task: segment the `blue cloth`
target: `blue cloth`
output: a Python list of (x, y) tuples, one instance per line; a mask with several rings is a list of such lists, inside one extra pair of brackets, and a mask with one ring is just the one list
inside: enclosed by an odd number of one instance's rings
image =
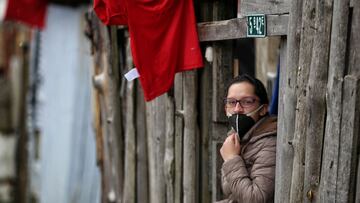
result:
[(280, 66), (280, 58), (279, 58), (277, 67), (277, 71), (276, 80), (275, 84), (273, 88), (273, 92), (270, 105), (269, 111), (270, 115), (277, 115), (278, 113), (278, 103), (279, 87), (279, 82)]

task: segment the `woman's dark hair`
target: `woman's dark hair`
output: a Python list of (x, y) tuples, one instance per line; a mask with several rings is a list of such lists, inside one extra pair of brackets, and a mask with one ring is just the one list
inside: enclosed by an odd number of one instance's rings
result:
[(228, 95), (228, 91), (231, 85), (243, 82), (247, 82), (253, 85), (255, 90), (255, 94), (259, 97), (261, 105), (262, 104), (269, 104), (269, 101), (266, 90), (262, 82), (259, 80), (253, 77), (246, 74), (242, 74), (232, 79), (228, 84), (226, 88), (226, 96)]

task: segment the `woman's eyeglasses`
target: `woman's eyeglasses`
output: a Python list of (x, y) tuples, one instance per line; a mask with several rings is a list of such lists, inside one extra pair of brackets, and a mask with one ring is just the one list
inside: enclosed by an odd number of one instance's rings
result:
[(246, 97), (239, 100), (232, 98), (226, 98), (224, 99), (224, 103), (226, 108), (235, 108), (237, 103), (239, 103), (242, 108), (246, 108), (254, 106), (255, 104), (258, 100), (256, 98), (252, 97)]

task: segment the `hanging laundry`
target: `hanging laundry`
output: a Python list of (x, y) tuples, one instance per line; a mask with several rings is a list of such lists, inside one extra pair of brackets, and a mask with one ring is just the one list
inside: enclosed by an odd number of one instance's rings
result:
[(149, 101), (169, 90), (173, 84), (175, 73), (192, 69), (201, 68), (203, 64), (196, 27), (196, 22), (192, 0), (156, 0), (94, 0), (94, 10), (99, 18), (104, 23), (108, 25), (114, 25), (127, 24), (129, 28), (132, 54), (134, 62), (140, 76), (140, 81), (144, 92), (145, 100)]
[(42, 28), (45, 26), (45, 22), (48, 0), (0, 0), (0, 16), (1, 20), (5, 20), (21, 22), (26, 24), (32, 27)]

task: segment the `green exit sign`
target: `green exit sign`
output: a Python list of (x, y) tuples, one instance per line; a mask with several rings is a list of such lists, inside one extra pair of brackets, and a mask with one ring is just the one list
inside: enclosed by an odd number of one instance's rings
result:
[(251, 15), (248, 15), (247, 18), (247, 37), (265, 37), (266, 35), (266, 16), (263, 14), (255, 14)]

